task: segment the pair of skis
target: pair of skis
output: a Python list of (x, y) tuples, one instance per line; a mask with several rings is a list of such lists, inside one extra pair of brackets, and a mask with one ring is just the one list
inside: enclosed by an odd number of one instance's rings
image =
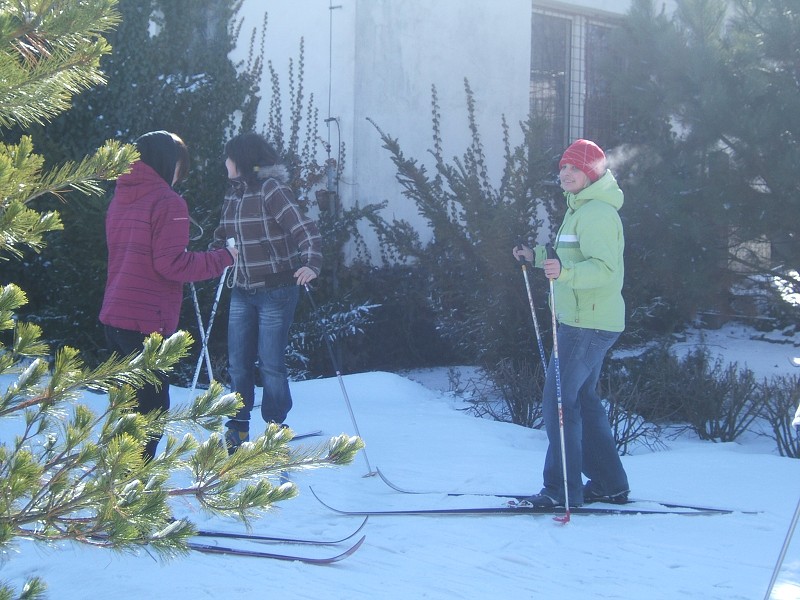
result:
[[(321, 546), (333, 546), (342, 544), (356, 537), (365, 526), (370, 516), (517, 515), (560, 515), (564, 508), (547, 508), (528, 506), (518, 503), (526, 494), (507, 494), (456, 492), (438, 493), (448, 496), (479, 496), (506, 500), (504, 504), (488, 506), (444, 508), (380, 509), (344, 509), (336, 507), (322, 499), (313, 488), (309, 488), (317, 501), (330, 510), (343, 515), (364, 517), (358, 528), (348, 535), (338, 539), (304, 538), (208, 530), (198, 530), (197, 537), (220, 539), (232, 539), (246, 542), (266, 544), (270, 543)], [(570, 507), (571, 513), (577, 515), (665, 515), (702, 516), (728, 514), (735, 512), (731, 509), (644, 500), (633, 500), (623, 505), (598, 505)], [(203, 553), (293, 561), (316, 565), (328, 565), (342, 560), (350, 556), (360, 548), (367, 536), (363, 535), (342, 552), (321, 557), (250, 549), (197, 542), (189, 542), (189, 547), (193, 550)], [(392, 482), (378, 468), (377, 473), (387, 486), (403, 494), (422, 495), (436, 493), (428, 491), (416, 491), (400, 487)]]
[[(201, 553), (256, 558), (266, 558), (284, 561), (293, 561), (315, 565), (328, 565), (342, 560), (354, 554), (361, 546), (367, 537), (364, 534), (340, 553), (319, 556), (258, 550), (238, 546), (234, 547), (203, 542), (191, 541), (187, 544), (190, 549)], [(283, 544), (313, 546), (337, 546), (352, 540), (362, 531), (369, 518), (365, 517), (359, 526), (351, 533), (338, 539), (307, 538), (212, 530), (199, 530), (196, 535), (199, 538), (235, 540), (241, 542), (261, 544)], [(296, 441), (323, 435), (322, 430), (314, 430), (295, 435), (290, 441)]]
[[(215, 544), (189, 541), (188, 547), (193, 550), (202, 553), (244, 557), (263, 558), (285, 561), (293, 561), (316, 565), (329, 565), (349, 557), (359, 549), (367, 537), (363, 535), (341, 552), (324, 556), (315, 556), (258, 550), (240, 547), (232, 547)], [(350, 541), (362, 531), (368, 520), (366, 516), (359, 526), (351, 533), (339, 539), (307, 538), (291, 537), (209, 530), (199, 530), (196, 535), (203, 538), (226, 539), (232, 539), (251, 543), (268, 544), (292, 544), (310, 546), (336, 546)]]
[[(350, 541), (360, 533), (371, 516), (514, 515), (561, 515), (566, 509), (528, 506), (521, 501), (531, 494), (519, 494), (453, 491), (447, 492), (419, 491), (400, 487), (390, 480), (379, 468), (375, 472), (388, 487), (403, 494), (416, 495), (474, 496), (504, 500), (503, 504), (484, 506), (441, 508), (381, 509), (343, 509), (326, 502), (313, 488), (309, 488), (315, 499), (328, 509), (342, 515), (364, 517), (358, 528), (348, 535), (339, 539), (304, 538), (206, 530), (199, 531), (197, 537), (220, 539), (232, 539), (252, 543), (290, 544), (320, 546), (336, 546)], [(577, 515), (665, 515), (702, 516), (732, 514), (733, 509), (702, 506), (650, 500), (632, 500), (625, 504), (597, 504), (570, 508), (570, 513)], [(360, 548), (367, 536), (363, 535), (342, 552), (321, 557), (250, 549), (197, 542), (189, 542), (189, 547), (193, 550), (203, 553), (294, 561), (316, 565), (328, 565), (342, 560), (350, 556)], [(322, 434), (315, 431), (295, 436), (295, 440)]]

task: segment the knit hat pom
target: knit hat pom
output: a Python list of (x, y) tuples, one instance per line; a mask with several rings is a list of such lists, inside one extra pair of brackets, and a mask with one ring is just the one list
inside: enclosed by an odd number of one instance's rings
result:
[(562, 168), (564, 164), (572, 164), (588, 176), (591, 182), (597, 181), (606, 171), (606, 157), (603, 151), (598, 145), (591, 141), (583, 139), (578, 139), (567, 148), (561, 158), (559, 164), (559, 168)]

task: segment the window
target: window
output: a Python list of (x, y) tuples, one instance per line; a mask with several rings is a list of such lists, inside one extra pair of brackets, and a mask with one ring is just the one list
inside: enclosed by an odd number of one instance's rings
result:
[(563, 146), (568, 134), (569, 99), (570, 91), (569, 79), (571, 46), (568, 42), (571, 37), (571, 20), (559, 17), (534, 13), (532, 43), (531, 70), (531, 106), (533, 113), (546, 119), (548, 126), (546, 133), (546, 143), (557, 148)]
[(545, 118), (548, 124), (544, 145), (559, 150), (581, 136), (593, 139), (603, 146), (614, 138), (613, 133), (617, 108), (611, 105), (606, 83), (598, 67), (607, 51), (610, 34), (614, 25), (615, 16), (596, 13), (582, 14), (577, 6), (574, 13), (547, 8), (540, 2), (533, 2), (530, 99), (532, 112)]

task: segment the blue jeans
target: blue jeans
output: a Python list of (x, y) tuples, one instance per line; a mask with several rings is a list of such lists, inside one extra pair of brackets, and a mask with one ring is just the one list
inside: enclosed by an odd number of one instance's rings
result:
[(259, 370), (262, 386), (261, 413), (265, 422), (283, 423), (292, 406), (285, 359), (289, 330), (291, 326), (299, 296), (299, 287), (295, 285), (281, 287), (246, 290), (237, 287), (232, 290), (228, 327), (228, 339), (229, 371), (232, 389), (240, 394), (245, 405), (226, 425), (241, 432), (249, 430), (250, 415), (254, 405), (255, 371)]
[[(620, 333), (560, 325), (558, 329), (558, 345), (568, 490), (570, 506), (583, 504), (583, 491), (582, 472), (591, 482), (592, 489), (606, 496), (629, 490), (627, 477), (618, 454), (608, 418), (597, 390), (600, 373), (605, 355), (619, 337)], [(561, 460), (560, 434), (554, 357), (550, 359), (543, 392), (543, 414), (549, 443), (543, 473), (544, 487), (541, 492), (560, 502), (564, 501), (564, 479)]]

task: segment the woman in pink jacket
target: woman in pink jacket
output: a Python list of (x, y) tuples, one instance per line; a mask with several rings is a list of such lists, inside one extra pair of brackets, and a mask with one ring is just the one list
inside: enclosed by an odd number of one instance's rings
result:
[[(189, 240), (189, 216), (186, 201), (171, 188), (188, 173), (189, 157), (186, 145), (177, 135), (164, 131), (153, 131), (142, 136), (135, 141), (141, 159), (133, 163), (130, 172), (118, 178), (115, 192), (106, 216), (106, 233), (108, 252), (107, 279), (100, 319), (104, 326), (109, 348), (122, 356), (141, 351), (144, 339), (155, 331), (168, 337), (177, 330), (184, 283), (209, 279), (220, 276), (225, 268), (233, 265), (237, 250), (228, 248), (204, 252), (190, 252), (186, 250)], [(147, 385), (137, 391), (138, 411), (144, 414), (154, 410), (168, 410), (170, 405), (168, 378), (161, 374), (160, 385)], [(153, 459), (161, 435), (150, 438), (144, 450), (145, 457)]]

